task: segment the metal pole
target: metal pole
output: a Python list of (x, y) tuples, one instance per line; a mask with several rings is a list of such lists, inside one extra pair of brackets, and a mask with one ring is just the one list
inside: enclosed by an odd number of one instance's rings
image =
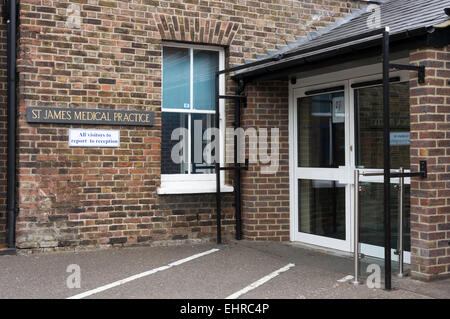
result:
[(354, 178), (354, 278), (351, 282), (352, 284), (357, 285), (361, 284), (361, 281), (359, 280), (360, 268), (360, 255), (359, 232), (359, 187), (360, 189), (359, 182), (359, 173), (358, 169), (355, 169)]
[[(242, 216), (241, 185), (241, 165), (239, 156), (241, 149), (240, 140), (236, 134), (234, 136), (234, 151), (235, 179), (234, 183), (236, 219), (236, 240), (242, 240)], [(241, 100), (236, 98), (235, 103), (235, 111), (234, 128), (238, 130), (241, 126)], [(240, 96), (244, 90), (244, 82), (239, 82), (236, 91), (236, 95)]]
[[(398, 250), (399, 266), (399, 271), (397, 277), (402, 278), (405, 276), (404, 271), (404, 266), (403, 262), (404, 256), (403, 230), (403, 206), (404, 184), (404, 178), (402, 175), (399, 179), (398, 200), (398, 247), (397, 252)], [(399, 171), (401, 175), (405, 172), (402, 166)]]
[(7, 26), (8, 46), (7, 51), (8, 73), (7, 71), (8, 85), (7, 89), (8, 93), (8, 144), (7, 195), (7, 218), (8, 230), (7, 241), (9, 249), (15, 249), (16, 209), (16, 0), (8, 0), (7, 5), (8, 17)]
[(216, 130), (215, 143), (215, 161), (216, 183), (216, 205), (217, 227), (217, 244), (222, 244), (221, 227), (221, 181), (220, 176), (221, 172), (220, 167), (220, 138), (217, 134), (220, 130), (220, 108), (219, 93), (220, 95), (219, 88), (219, 72), (216, 72), (215, 87), (215, 103), (216, 101), (215, 110), (215, 126)]
[(389, 27), (386, 27), (383, 33), (383, 102), (383, 118), (384, 126), (383, 130), (384, 134), (384, 226), (385, 274), (385, 290), (391, 290), (391, 241), (390, 198), (390, 109), (389, 100), (390, 96), (389, 87), (389, 69), (390, 71), (389, 62), (390, 58), (389, 47), (390, 36), (389, 35)]

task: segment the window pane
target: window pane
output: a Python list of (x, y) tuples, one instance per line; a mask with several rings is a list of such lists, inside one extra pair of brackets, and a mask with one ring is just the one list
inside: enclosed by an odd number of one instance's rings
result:
[(335, 168), (345, 165), (345, 116), (344, 93), (339, 91), (339, 93), (325, 94), (298, 99), (298, 163), (299, 167), (320, 167)]
[[(382, 86), (363, 88), (355, 90), (355, 113), (357, 165), (363, 168), (376, 168), (380, 169), (384, 167), (383, 146), (383, 95)], [(390, 149), (391, 155), (391, 168), (397, 168), (401, 167), (406, 168), (410, 168), (410, 119), (409, 96), (409, 82), (403, 83), (390, 84), (390, 105), (391, 145)]]
[(335, 181), (315, 180), (298, 180), (298, 193), (299, 209), (298, 214), (299, 228), (299, 232), (345, 240), (346, 236), (345, 229), (345, 185)]
[(191, 133), (191, 137), (192, 145), (191, 152), (192, 174), (213, 174), (215, 169), (207, 168), (215, 164), (214, 157), (214, 152), (204, 152), (206, 146), (210, 145), (213, 136), (204, 136), (207, 129), (214, 127), (214, 120), (215, 116), (212, 114), (192, 114)]
[(198, 110), (215, 110), (215, 73), (217, 70), (219, 62), (219, 53), (216, 51), (206, 51), (194, 50), (194, 78), (193, 82), (194, 88), (194, 108)]
[[(162, 112), (162, 131), (161, 160), (161, 174), (187, 174), (188, 172), (187, 156), (188, 152), (188, 137), (187, 133), (188, 123), (188, 115), (186, 114)], [(176, 133), (176, 140), (172, 141), (171, 138), (173, 130), (180, 128), (186, 130), (185, 138), (179, 136), (181, 135)], [(172, 160), (172, 151), (176, 147), (181, 151), (175, 154), (180, 156)]]
[(189, 49), (164, 47), (163, 52), (163, 108), (176, 109), (190, 109), (190, 56)]
[[(360, 241), (363, 243), (378, 246), (384, 246), (384, 184), (380, 183), (373, 183), (361, 182), (362, 191), (360, 193)], [(410, 191), (410, 185), (404, 184), (403, 208), (404, 232), (404, 250), (410, 251)], [(398, 189), (391, 183), (391, 233), (392, 237), (391, 242), (393, 248), (397, 247), (398, 237)]]

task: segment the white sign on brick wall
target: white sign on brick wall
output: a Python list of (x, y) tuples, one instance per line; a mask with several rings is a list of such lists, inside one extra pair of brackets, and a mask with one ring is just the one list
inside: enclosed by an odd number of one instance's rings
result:
[(94, 129), (90, 130), (86, 129), (69, 129), (69, 147), (86, 147), (111, 148), (120, 147), (120, 130), (100, 130)]

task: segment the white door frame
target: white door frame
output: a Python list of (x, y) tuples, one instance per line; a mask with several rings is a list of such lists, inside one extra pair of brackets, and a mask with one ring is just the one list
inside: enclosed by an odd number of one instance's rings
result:
[[(349, 192), (350, 190), (348, 170), (350, 159), (346, 151), (345, 162), (345, 166), (337, 168), (299, 168), (297, 164), (298, 160), (297, 139), (296, 133), (291, 140), (293, 143), (292, 147), (295, 155), (292, 159), (294, 165), (293, 170), (294, 179), (293, 186), (294, 194), (293, 211), (298, 212), (298, 180), (300, 175), (302, 179), (309, 179), (335, 181), (345, 185), (346, 190), (345, 194), (346, 204), (346, 210), (351, 207), (350, 202), (351, 198)], [(346, 231), (346, 236), (345, 240), (335, 239), (311, 234), (301, 233), (296, 230), (298, 226), (298, 213), (291, 216), (291, 223), (294, 225), (293, 240), (344, 251), (349, 251), (351, 243), (349, 231)], [(334, 82), (332, 86), (344, 86), (345, 110), (345, 150), (349, 147), (350, 143), (349, 116), (350, 113), (348, 109), (349, 105), (348, 94), (348, 81)], [(294, 89), (293, 96), (296, 105), (298, 98), (306, 96), (305, 92), (311, 89), (316, 89), (329, 88), (331, 84), (327, 83), (328, 84), (316, 85), (312, 87), (302, 87)], [(350, 215), (346, 211), (345, 218), (346, 230), (350, 229)], [(294, 119), (297, 119), (297, 106), (292, 109), (292, 115)], [(293, 122), (293, 132), (297, 132), (297, 120)]]
[[(354, 237), (353, 230), (353, 215), (354, 183), (353, 179), (355, 166), (354, 109), (354, 89), (350, 88), (352, 83), (363, 82), (382, 78), (381, 64), (375, 64), (304, 78), (297, 78), (296, 84), (289, 84), (289, 137), (290, 145), (289, 149), (290, 167), (290, 241), (297, 241), (352, 253)], [(345, 168), (316, 170), (297, 168), (298, 157), (297, 152), (297, 100), (307, 89), (316, 89), (339, 86), (344, 84), (345, 90), (345, 103), (346, 117), (345, 121), (346, 163)], [(303, 178), (336, 180), (346, 184), (346, 240), (335, 239), (297, 232), (298, 222), (298, 209), (297, 176), (300, 171)], [(384, 258), (384, 247), (361, 244), (361, 251), (367, 255)], [(409, 71), (398, 71), (390, 73), (390, 77), (400, 76), (402, 82), (409, 80)], [(410, 60), (406, 58), (391, 62), (402, 64), (408, 64)], [(410, 253), (405, 251), (405, 262), (410, 263)], [(392, 260), (398, 260), (398, 256), (394, 254), (392, 249)], [(409, 183), (409, 179), (405, 179), (405, 184)]]

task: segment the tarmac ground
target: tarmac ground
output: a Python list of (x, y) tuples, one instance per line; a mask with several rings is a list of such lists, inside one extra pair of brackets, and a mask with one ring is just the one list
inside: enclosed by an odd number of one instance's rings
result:
[[(25, 255), (7, 256), (0, 256), (0, 299), (99, 299), (293, 299), (428, 299), (432, 298), (445, 299), (450, 298), (450, 279), (428, 282), (414, 280), (409, 277), (401, 278), (393, 277), (392, 285), (394, 289), (390, 291), (384, 290), (382, 281), (385, 276), (381, 273), (378, 277), (376, 272), (367, 273), (368, 265), (383, 265), (379, 260), (363, 260), (361, 271), (365, 277), (362, 285), (353, 285), (347, 277), (353, 273), (353, 260), (349, 257), (288, 243), (275, 243), (240, 241), (219, 246), (212, 244), (181, 245), (177, 246), (127, 248), (90, 251), (41, 253)], [(381, 278), (381, 288), (376, 288), (377, 278)]]

